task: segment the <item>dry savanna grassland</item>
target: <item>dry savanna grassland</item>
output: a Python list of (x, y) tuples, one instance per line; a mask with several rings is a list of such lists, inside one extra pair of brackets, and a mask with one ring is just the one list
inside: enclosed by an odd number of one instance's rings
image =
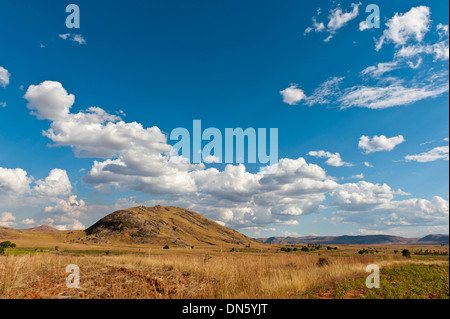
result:
[[(210, 238), (195, 241), (191, 240), (191, 245), (183, 245), (189, 238), (183, 235), (169, 240), (182, 244), (177, 246), (164, 241), (143, 243), (142, 237), (131, 236), (122, 228), (120, 241), (116, 235), (89, 240), (86, 236), (92, 236), (93, 232), (60, 232), (45, 228), (29, 231), (16, 231), (0, 228), (0, 241), (9, 240), (17, 246), (8, 248), (0, 258), (0, 298), (54, 298), (58, 299), (79, 298), (97, 298), (101, 299), (130, 298), (172, 299), (181, 298), (243, 299), (314, 298), (422, 298), (449, 299), (449, 278), (448, 245), (401, 246), (397, 245), (342, 245), (336, 246), (263, 244), (234, 234), (236, 241), (212, 243)], [(366, 266), (374, 263), (380, 267), (380, 288), (367, 288), (365, 283), (367, 275)], [(80, 268), (80, 288), (67, 288), (66, 283), (66, 266), (75, 264)], [(181, 224), (168, 223), (169, 232), (159, 234), (158, 239), (180, 233)], [(110, 228), (103, 221), (100, 225), (102, 235)], [(403, 250), (410, 252), (411, 256), (404, 256)], [(131, 240), (123, 240), (123, 235)], [(226, 230), (217, 228), (222, 233)]]

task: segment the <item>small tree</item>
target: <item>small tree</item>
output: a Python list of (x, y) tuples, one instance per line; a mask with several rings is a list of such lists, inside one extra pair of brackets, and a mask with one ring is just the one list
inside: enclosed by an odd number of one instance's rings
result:
[(16, 244), (13, 243), (9, 241), (4, 241), (0, 243), (0, 247), (5, 248), (12, 248), (16, 247)]
[(162, 248), (165, 249), (169, 249), (171, 248), (167, 245), (166, 245)]
[(403, 249), (402, 252), (402, 256), (408, 258), (412, 257), (411, 256), (411, 254), (409, 250), (407, 249)]
[(15, 248), (16, 246), (16, 244), (9, 241), (4, 241), (0, 243), (0, 255), (7, 255), (7, 252), (8, 248)]

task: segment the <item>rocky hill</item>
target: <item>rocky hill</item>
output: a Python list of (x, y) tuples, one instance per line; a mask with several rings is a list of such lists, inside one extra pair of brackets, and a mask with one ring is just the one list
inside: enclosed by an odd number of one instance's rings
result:
[(238, 232), (210, 220), (195, 212), (182, 208), (168, 206), (144, 207), (142, 206), (113, 212), (101, 219), (85, 231), (87, 241), (100, 243), (105, 242), (122, 242), (146, 244), (156, 244), (183, 247), (187, 247), (201, 245), (245, 245), (252, 244), (261, 245), (261, 243)]

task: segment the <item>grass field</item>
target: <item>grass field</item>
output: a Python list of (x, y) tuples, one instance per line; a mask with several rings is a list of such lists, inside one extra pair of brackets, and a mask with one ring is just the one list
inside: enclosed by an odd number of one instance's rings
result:
[[(118, 246), (61, 245), (57, 247), (38, 243), (36, 247), (23, 247), (20, 240), (16, 248), (8, 250), (8, 256), (0, 256), (0, 298), (194, 298), (238, 298), (269, 298), (448, 298), (449, 285), (448, 276), (448, 255), (414, 255), (419, 247), (377, 246), (372, 247), (352, 246), (339, 246), (337, 250), (329, 250), (325, 247), (307, 252), (302, 251), (300, 246), (267, 245), (260, 249), (252, 248), (175, 248), (149, 247), (144, 245)], [(377, 264), (380, 268), (381, 289), (369, 289), (365, 287), (366, 269), (367, 264)], [(70, 289), (66, 287), (66, 267), (71, 263), (80, 267), (80, 289)], [(448, 246), (425, 247), (440, 253), (448, 252)], [(412, 253), (411, 258), (404, 258), (400, 252), (408, 248)], [(362, 254), (358, 253), (363, 248), (374, 252)]]

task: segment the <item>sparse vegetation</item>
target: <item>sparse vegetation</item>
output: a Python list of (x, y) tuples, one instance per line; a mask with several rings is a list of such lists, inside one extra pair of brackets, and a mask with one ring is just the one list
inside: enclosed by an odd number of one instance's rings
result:
[[(416, 246), (394, 252), (392, 246), (377, 246), (366, 248), (360, 245), (323, 246), (315, 243), (305, 244), (262, 244), (232, 230), (210, 222), (197, 214), (180, 208), (161, 207), (149, 208), (142, 207), (124, 211), (103, 220), (89, 231), (59, 231), (55, 230), (24, 232), (4, 229), (0, 235), (6, 248), (1, 247), (0, 252), (8, 255), (0, 257), (0, 298), (200, 298), (253, 299), (292, 298), (370, 298), (374, 292), (363, 290), (366, 266), (376, 263), (385, 275), (387, 270), (409, 265), (381, 280), (396, 287), (372, 297), (381, 298), (402, 296), (425, 298), (428, 290), (430, 298), (448, 298), (448, 246), (430, 245)], [(76, 263), (82, 271), (82, 290), (67, 289), (65, 285), (65, 266)], [(447, 267), (445, 271), (413, 268), (420, 265)], [(154, 222), (163, 226), (153, 234), (149, 235), (153, 228), (144, 226)], [(188, 231), (193, 223), (204, 225), (196, 230)], [(436, 292), (430, 291), (433, 282), (438, 287)], [(157, 220), (160, 212), (166, 220)], [(113, 217), (125, 216), (123, 222)], [(406, 251), (410, 252), (408, 258), (403, 257)], [(140, 215), (136, 220), (131, 219), (133, 215)], [(14, 239), (17, 246), (7, 239)], [(447, 296), (443, 289), (446, 284)], [(401, 280), (409, 281), (403, 285)]]
[(429, 256), (448, 256), (449, 254), (449, 252), (447, 251), (439, 251), (426, 249), (426, 250), (421, 249), (414, 252), (414, 255)]

